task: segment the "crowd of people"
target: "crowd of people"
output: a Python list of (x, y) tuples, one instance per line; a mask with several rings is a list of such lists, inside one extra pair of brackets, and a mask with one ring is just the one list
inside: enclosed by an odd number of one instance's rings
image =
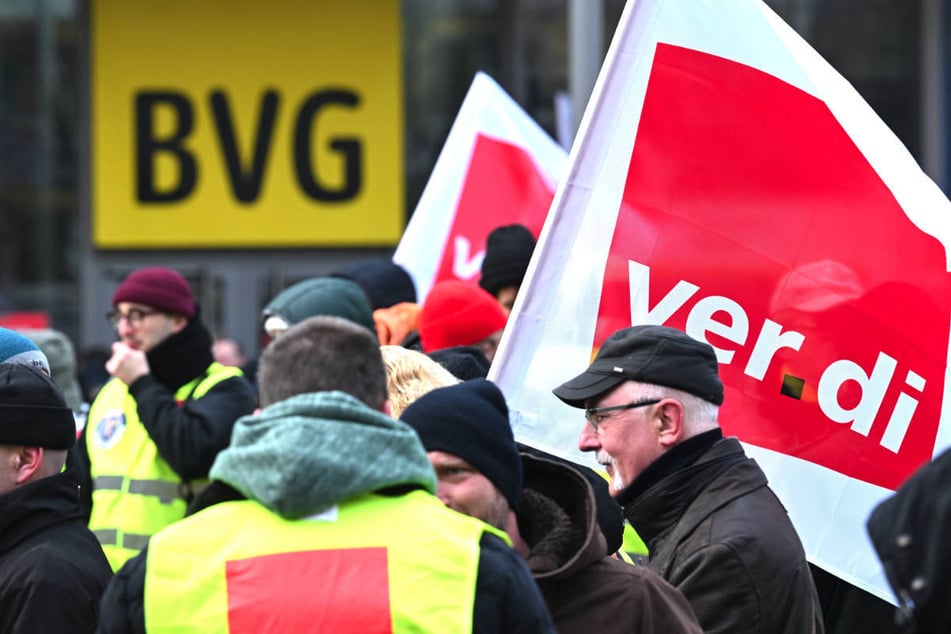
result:
[[(808, 562), (794, 527), (759, 466), (718, 425), (724, 390), (713, 348), (671, 327), (636, 325), (610, 335), (587, 368), (569, 368), (553, 395), (578, 411), (579, 450), (593, 453), (604, 474), (516, 442), (503, 392), (486, 377), (531, 255), (535, 238), (522, 226), (506, 226), (491, 233), (479, 282), (439, 281), (420, 305), (407, 271), (387, 260), (369, 260), (291, 285), (266, 303), (260, 322), (271, 342), (250, 362), (236, 343), (211, 334), (187, 281), (172, 268), (148, 267), (132, 271), (116, 288), (108, 317), (118, 336), (103, 364), (107, 379), (85, 400), (76, 388), (75, 352), (61, 334), (0, 330), (0, 632), (482, 632), (783, 633), (862, 632), (848, 613), (885, 614), (875, 631), (951, 632), (948, 609), (939, 602), (947, 570), (941, 538), (947, 504), (932, 505), (929, 496), (947, 480), (947, 457), (927, 466), (870, 518), (870, 532), (897, 593), (899, 608), (840, 587), (834, 598)], [(635, 530), (647, 552), (625, 552), (624, 530)]]

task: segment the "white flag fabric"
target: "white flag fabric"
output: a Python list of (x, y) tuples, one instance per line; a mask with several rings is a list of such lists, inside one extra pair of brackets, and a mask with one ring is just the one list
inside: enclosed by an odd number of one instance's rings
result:
[(537, 238), (543, 224), (568, 154), (489, 76), (481, 72), (474, 77), (420, 199), (393, 257), (414, 278), (419, 302), (423, 302), (433, 284), (444, 279), (478, 280), (488, 234), (496, 227), (516, 223), (525, 224)]
[(636, 0), (626, 5), (490, 374), (508, 396), (517, 440), (594, 467), (593, 459), (576, 449), (583, 416), (551, 395), (551, 389), (585, 370), (602, 341), (619, 328), (646, 323), (674, 326), (715, 347), (727, 396), (720, 415), (724, 434), (738, 436), (788, 510), (811, 561), (863, 589), (894, 602), (863, 525), (872, 507), (948, 444), (951, 432), (946, 411), (951, 295), (948, 256), (951, 204), (853, 88), (760, 0)]

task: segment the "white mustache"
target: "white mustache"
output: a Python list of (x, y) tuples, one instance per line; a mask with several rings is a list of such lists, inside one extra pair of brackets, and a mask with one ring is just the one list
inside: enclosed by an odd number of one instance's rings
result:
[(615, 462), (612, 456), (602, 450), (597, 452), (596, 457), (597, 462), (602, 465), (607, 466), (614, 466)]

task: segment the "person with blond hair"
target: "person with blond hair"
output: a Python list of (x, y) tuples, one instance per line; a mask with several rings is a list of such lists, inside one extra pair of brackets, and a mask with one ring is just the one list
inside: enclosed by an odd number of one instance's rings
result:
[(456, 384), (460, 381), (445, 368), (424, 353), (394, 345), (384, 345), (380, 347), (387, 375), (387, 389), (391, 405), (391, 415), (396, 419), (415, 400), (434, 389)]

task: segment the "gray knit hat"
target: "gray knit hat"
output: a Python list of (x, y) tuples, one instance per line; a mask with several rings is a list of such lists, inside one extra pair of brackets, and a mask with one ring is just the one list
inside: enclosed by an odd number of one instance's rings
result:
[(62, 390), (67, 403), (73, 411), (78, 412), (82, 409), (83, 401), (82, 393), (78, 382), (75, 351), (73, 344), (69, 337), (60, 331), (49, 328), (25, 330), (21, 332), (38, 346), (45, 355), (49, 363), (50, 376)]

